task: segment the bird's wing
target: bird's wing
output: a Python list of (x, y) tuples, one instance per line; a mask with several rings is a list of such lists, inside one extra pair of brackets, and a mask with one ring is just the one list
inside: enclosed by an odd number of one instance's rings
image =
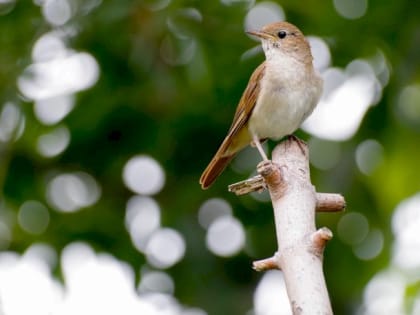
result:
[(203, 173), (200, 179), (200, 183), (203, 189), (208, 188), (225, 168), (239, 150), (246, 146), (250, 142), (251, 138), (245, 126), (248, 121), (257, 101), (257, 99), (261, 86), (261, 82), (265, 69), (265, 61), (254, 71), (242, 96), (236, 110), (232, 124), (226, 137), (213, 158)]
[(257, 101), (261, 86), (261, 81), (265, 71), (266, 63), (264, 62), (258, 66), (251, 76), (247, 86), (240, 100), (235, 113), (228, 135), (232, 137), (236, 134), (242, 129), (249, 119)]

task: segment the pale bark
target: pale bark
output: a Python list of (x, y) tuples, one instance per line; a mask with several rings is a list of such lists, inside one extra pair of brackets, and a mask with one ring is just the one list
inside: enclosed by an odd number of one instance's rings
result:
[[(344, 199), (341, 195), (316, 193), (310, 180), (309, 163), (307, 146), (291, 137), (279, 144), (273, 152), (272, 161), (261, 162), (258, 166), (258, 172), (264, 180), (255, 185), (242, 182), (234, 185), (233, 192), (239, 185), (239, 190), (243, 191), (251, 188), (253, 192), (258, 185), (260, 191), (267, 186), (273, 204), (278, 250), (272, 257), (254, 262), (253, 268), (259, 271), (270, 269), (282, 269), (290, 302), (294, 314), (306, 314), (310, 315), (321, 314), (333, 314), (322, 269), (323, 251), (327, 241), (332, 238), (332, 233), (328, 228), (315, 229), (315, 211), (339, 211), (344, 209), (345, 205)], [(229, 189), (232, 191), (232, 184)]]
[[(344, 211), (346, 204), (343, 196), (339, 194), (331, 193), (316, 193), (316, 212), (335, 212)], [(247, 194), (253, 192), (261, 192), (267, 189), (264, 179), (261, 175), (257, 175), (251, 178), (229, 185), (228, 190), (234, 193), (238, 196)]]

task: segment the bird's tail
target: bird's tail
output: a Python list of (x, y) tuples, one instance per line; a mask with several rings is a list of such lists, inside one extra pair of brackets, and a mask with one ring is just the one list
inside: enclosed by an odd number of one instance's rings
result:
[(216, 179), (238, 152), (248, 145), (250, 141), (250, 137), (247, 128), (243, 128), (238, 131), (235, 129), (230, 129), (228, 136), (224, 140), (218, 150), (209, 164), (206, 168), (201, 176), (199, 183), (203, 189), (207, 189)]
[(218, 151), (211, 161), (202, 174), (199, 182), (201, 185), (202, 189), (207, 189), (216, 179), (222, 172), (233, 158), (235, 154), (224, 156), (220, 154)]

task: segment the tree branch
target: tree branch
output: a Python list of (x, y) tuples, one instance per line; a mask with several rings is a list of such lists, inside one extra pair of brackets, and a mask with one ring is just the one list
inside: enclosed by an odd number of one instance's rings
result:
[(316, 193), (310, 181), (308, 150), (305, 144), (293, 138), (289, 138), (278, 145), (273, 152), (273, 161), (262, 161), (257, 168), (259, 175), (248, 180), (229, 186), (229, 190), (239, 194), (268, 188), (273, 205), (278, 248), (276, 254), (272, 257), (254, 262), (253, 268), (258, 271), (273, 269), (282, 269), (290, 302), (294, 314), (332, 314), (332, 309), (330, 303), (322, 269), (323, 252), (326, 244), (332, 237), (331, 231), (327, 228), (315, 229), (315, 211), (323, 211), (330, 212), (343, 210), (345, 206), (344, 198), (340, 195), (336, 194)]
[[(346, 206), (345, 201), (343, 196), (339, 194), (329, 193), (316, 193), (316, 212), (338, 212), (344, 210)], [(239, 196), (247, 194), (253, 192), (258, 192), (260, 193), (266, 189), (267, 189), (267, 186), (262, 175), (257, 175), (253, 177), (240, 182), (229, 185), (228, 188), (229, 191), (234, 193)]]
[(264, 271), (272, 269), (281, 269), (280, 262), (280, 253), (276, 252), (275, 255), (269, 258), (256, 261), (253, 262), (253, 269), (257, 271)]

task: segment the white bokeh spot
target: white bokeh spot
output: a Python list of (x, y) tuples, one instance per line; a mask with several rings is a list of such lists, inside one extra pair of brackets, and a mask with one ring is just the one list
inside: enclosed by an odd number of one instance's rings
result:
[(392, 219), (392, 229), (395, 236), (395, 240), (393, 246), (393, 260), (395, 264), (401, 268), (410, 270), (411, 269), (420, 268), (420, 240), (419, 236), (420, 226), (420, 193), (418, 193), (413, 196), (402, 201), (395, 210)]
[(132, 196), (127, 203), (126, 209), (125, 224), (134, 245), (140, 252), (144, 252), (149, 239), (153, 232), (155, 232), (160, 226), (161, 211), (157, 202), (153, 198), (142, 196)]
[(90, 206), (97, 202), (101, 194), (101, 190), (99, 185), (95, 179), (89, 174), (82, 172), (76, 172), (74, 173), (65, 173), (56, 176), (49, 181), (47, 185), (47, 199), (51, 206), (60, 211), (67, 212), (74, 212), (86, 207)]
[(285, 17), (284, 11), (280, 5), (274, 2), (268, 1), (263, 1), (265, 2), (260, 2), (250, 9), (247, 14), (245, 18), (245, 31), (254, 30), (258, 30), (267, 24), (275, 22), (284, 21)]
[(378, 101), (378, 96), (382, 87), (376, 77), (373, 69), (368, 62), (360, 60), (355, 60), (346, 67), (345, 71), (334, 68), (330, 68), (321, 73), (324, 80), (324, 93), (319, 103), (310, 117), (302, 124), (302, 129), (319, 138), (328, 140), (339, 141), (343, 141), (352, 137), (358, 129), (367, 110)]
[(186, 248), (185, 240), (181, 234), (177, 231), (173, 229), (169, 228), (161, 228), (153, 233), (150, 238), (147, 245), (146, 250), (146, 254), (148, 262), (153, 266), (160, 269), (168, 268), (172, 266), (181, 260), (185, 254)]
[(37, 62), (28, 66), (23, 73), (18, 79), (18, 86), (23, 95), (29, 99), (34, 100), (48, 99), (62, 95), (66, 95), (87, 89), (94, 85), (98, 79), (99, 75), (99, 67), (96, 60), (88, 53), (81, 52), (79, 53), (70, 53), (64, 57), (53, 59), (47, 62)]
[(53, 157), (58, 155), (66, 149), (70, 142), (70, 133), (66, 126), (62, 126), (57, 128), (46, 134), (40, 135), (37, 142), (37, 150), (42, 156), (47, 157)]
[(230, 205), (226, 200), (219, 198), (212, 198), (207, 200), (200, 206), (198, 214), (198, 219), (200, 224), (203, 228), (207, 229), (213, 221), (222, 216), (228, 216), (232, 215), (232, 209)]
[(148, 156), (144, 155), (139, 155), (132, 158), (128, 161), (124, 167), (123, 172), (123, 179), (126, 186), (134, 192), (139, 194), (152, 195), (157, 193), (163, 188), (165, 181), (165, 175), (163, 170), (159, 163), (154, 159)]
[(245, 232), (243, 227), (240, 221), (233, 217), (229, 215), (221, 216), (214, 220), (208, 228), (206, 238), (206, 242), (207, 246), (212, 253), (219, 256), (226, 257), (232, 256), (238, 253), (243, 247), (245, 243)]
[(255, 315), (293, 315), (290, 307), (290, 303), (287, 296), (286, 287), (282, 273), (276, 270), (270, 270), (265, 273), (259, 283), (254, 294), (254, 307)]

